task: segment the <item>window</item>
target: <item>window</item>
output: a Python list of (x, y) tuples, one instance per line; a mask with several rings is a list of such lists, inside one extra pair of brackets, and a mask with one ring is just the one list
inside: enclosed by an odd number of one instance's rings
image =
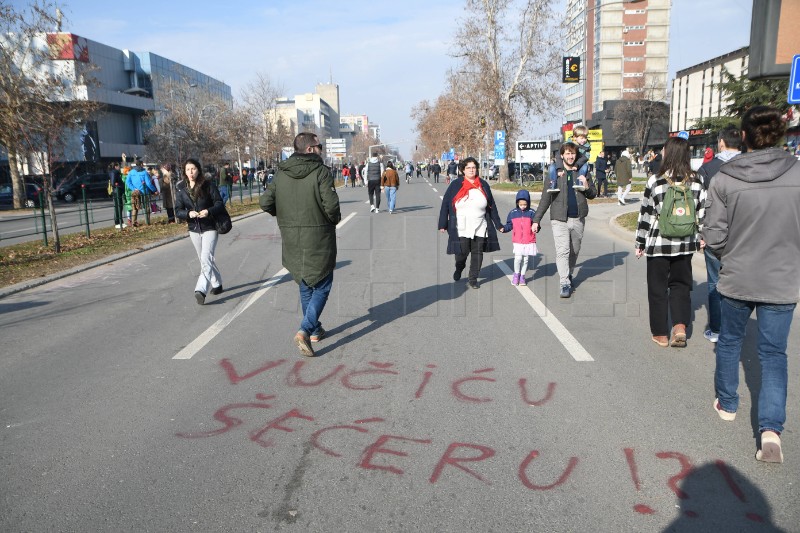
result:
[(645, 14), (647, 10), (643, 9), (626, 9), (625, 12), (625, 14)]
[(644, 58), (639, 56), (640, 57), (624, 57), (624, 61), (632, 61), (630, 62), (643, 61), (644, 59)]
[(644, 30), (646, 26), (642, 25), (633, 25), (631, 26), (625, 26), (624, 29), (625, 31), (638, 30)]
[(624, 46), (640, 46), (644, 45), (643, 41), (626, 41), (625, 43), (624, 41)]
[(627, 78), (634, 77), (643, 77), (643, 73), (625, 73), (624, 72), (623, 77), (629, 77)]

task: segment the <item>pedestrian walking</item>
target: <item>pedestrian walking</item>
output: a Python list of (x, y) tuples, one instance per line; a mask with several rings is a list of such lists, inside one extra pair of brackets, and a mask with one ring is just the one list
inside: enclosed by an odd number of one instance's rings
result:
[(200, 272), (194, 290), (195, 297), (198, 304), (203, 305), (209, 292), (215, 295), (221, 294), (223, 290), (221, 274), (216, 264), (215, 250), (218, 238), (214, 217), (221, 214), (225, 208), (220, 192), (216, 185), (203, 174), (202, 167), (198, 160), (189, 157), (184, 164), (185, 178), (178, 184), (175, 210), (177, 218), (187, 222), (190, 238), (198, 256), (200, 264)]
[(615, 165), (615, 173), (617, 180), (617, 196), (619, 205), (626, 205), (625, 196), (631, 191), (632, 172), (632, 168), (629, 151), (625, 148), (622, 152)]
[(351, 187), (356, 187), (358, 178), (358, 172), (356, 166), (352, 162), (349, 168), (349, 174), (351, 178)]
[[(605, 151), (601, 150), (598, 155), (595, 162), (595, 168), (597, 184), (597, 192), (598, 196), (608, 197), (608, 181), (607, 176), (608, 162), (605, 156)], [(603, 191), (601, 195), (601, 190)]]
[(593, 183), (584, 176), (578, 176), (579, 169), (575, 163), (577, 159), (578, 147), (575, 143), (567, 142), (561, 145), (560, 152), (563, 168), (558, 170), (556, 187), (562, 192), (556, 193), (543, 193), (533, 220), (533, 231), (538, 232), (542, 218), (549, 209), (556, 252), (556, 264), (559, 276), (560, 290), (559, 297), (568, 299), (574, 290), (573, 275), (581, 245), (585, 226), (585, 220), (588, 215), (589, 209), (587, 200), (595, 198), (596, 192)]
[(431, 170), (433, 173), (434, 179), (434, 183), (439, 183), (439, 177), (441, 173), (442, 169), (440, 165), (437, 160), (434, 160), (434, 164), (432, 166)]
[(399, 188), (399, 176), (394, 167), (391, 161), (386, 164), (386, 169), (382, 175), (381, 182), (381, 190), (385, 190), (387, 198), (389, 213), (393, 215), (396, 204), (396, 195)]
[(315, 353), (311, 343), (319, 342), (326, 335), (320, 319), (332, 287), (337, 253), (336, 226), (341, 220), (339, 201), (330, 170), (325, 166), (321, 157), (322, 148), (317, 135), (305, 131), (294, 138), (294, 153), (286, 160), (280, 163), (275, 178), (261, 197), (260, 204), (262, 209), (277, 218), (282, 240), (282, 264), (291, 274), (298, 285), (303, 316), (299, 329), (293, 338), (302, 356), (313, 357)]
[[(690, 216), (696, 220), (703, 220), (706, 190), (691, 168), (688, 136), (687, 132), (680, 132), (679, 136), (668, 138), (664, 148), (665, 155), (660, 175), (650, 175), (646, 185), (638, 218), (635, 245), (636, 258), (647, 256), (647, 282), (650, 328), (653, 342), (663, 347), (685, 347), (687, 343), (687, 327), (691, 320), (692, 255), (701, 248), (699, 229), (697, 225), (682, 233), (667, 230), (667, 222), (675, 216)], [(682, 204), (676, 201), (678, 193), (683, 194), (686, 202)], [(670, 331), (669, 321), (671, 317), (673, 326)]]
[(176, 178), (174, 175), (174, 165), (171, 163), (166, 163), (161, 166), (162, 172), (162, 187), (161, 189), (163, 206), (167, 213), (168, 223), (175, 223), (174, 196), (176, 183)]
[(473, 289), (479, 289), (478, 278), (484, 253), (501, 250), (496, 231), (504, 232), (504, 226), (501, 221), (491, 190), (487, 182), (481, 179), (478, 174), (478, 163), (475, 158), (469, 157), (462, 160), (459, 166), (464, 175), (452, 180), (444, 195), (440, 210), (438, 229), (449, 234), (447, 250), (447, 254), (455, 255), (455, 270), (453, 276), (454, 281), (460, 280), (468, 258), (470, 262), (468, 274), (468, 286)]
[[(703, 336), (712, 343), (717, 343), (719, 334), (721, 317), (720, 304), (720, 297), (717, 287), (721, 265), (719, 260), (709, 248), (705, 246), (704, 253), (706, 266), (708, 301), (707, 307), (708, 311), (708, 324)], [(719, 133), (718, 142), (718, 152), (712, 160), (702, 165), (698, 170), (698, 175), (708, 192), (713, 177), (718, 173), (723, 164), (731, 160), (741, 153), (741, 133), (738, 127), (728, 126)]]
[(378, 213), (380, 208), (381, 194), (380, 184), (382, 175), (385, 170), (384, 165), (379, 160), (378, 156), (374, 156), (369, 159), (362, 172), (362, 176), (367, 180), (368, 194), (371, 207), (371, 213)]
[(789, 332), (800, 289), (800, 161), (778, 147), (785, 134), (786, 126), (778, 109), (755, 105), (742, 116), (741, 135), (747, 151), (722, 166), (711, 182), (707, 204), (707, 212), (702, 231), (706, 245), (722, 262), (717, 288), (721, 297), (721, 327), (716, 348), (715, 391), (714, 410), (724, 421), (734, 421), (738, 408), (739, 362), (750, 316), (755, 310), (758, 333), (756, 344), (760, 366), (760, 386), (757, 415), (760, 445), (755, 457), (759, 461), (783, 463), (781, 436), (785, 424), (788, 374), (787, 345)]
[(522, 189), (516, 193), (516, 207), (509, 212), (504, 232), (511, 232), (512, 238), (514, 258), (514, 273), (512, 277), (512, 285), (527, 285), (526, 276), (529, 258), (537, 255), (536, 240), (536, 234), (533, 230), (533, 219), (536, 210), (531, 209), (530, 194), (528, 190)]
[(344, 183), (344, 187), (347, 187), (348, 185), (349, 178), (350, 174), (350, 170), (348, 166), (347, 165), (343, 165), (342, 170), (342, 174)]

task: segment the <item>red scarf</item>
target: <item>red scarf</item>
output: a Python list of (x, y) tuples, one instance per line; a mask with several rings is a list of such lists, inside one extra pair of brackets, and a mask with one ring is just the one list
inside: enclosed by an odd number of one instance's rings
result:
[(453, 202), (454, 207), (457, 202), (461, 199), (468, 196), (470, 190), (474, 189), (478, 189), (484, 196), (488, 198), (485, 191), (483, 190), (480, 179), (476, 176), (474, 183), (470, 183), (469, 179), (464, 178), (461, 188), (455, 196)]

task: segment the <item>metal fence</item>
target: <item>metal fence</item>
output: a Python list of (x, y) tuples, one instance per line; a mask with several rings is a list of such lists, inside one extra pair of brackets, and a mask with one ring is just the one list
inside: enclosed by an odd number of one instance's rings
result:
[[(91, 236), (92, 227), (115, 227), (120, 231), (124, 230), (129, 218), (125, 205), (124, 190), (114, 190), (111, 196), (112, 204), (105, 200), (99, 202), (86, 197), (86, 189), (82, 188), (82, 199), (74, 204), (61, 204), (56, 205), (59, 234), (64, 235), (84, 231), (87, 237)], [(36, 207), (0, 213), (13, 215), (8, 217), (0, 216), (0, 246), (4, 245), (4, 241), (14, 240), (29, 241), (41, 238), (43, 245), (48, 247), (48, 239), (52, 231), (51, 218), (43, 195), (38, 195)], [(251, 201), (263, 192), (263, 185), (260, 181), (250, 179), (246, 187), (241, 181), (229, 187), (226, 196), (227, 203)], [(151, 224), (151, 216), (166, 214), (161, 195), (152, 195), (145, 193), (139, 215), (144, 217), (145, 225)]]

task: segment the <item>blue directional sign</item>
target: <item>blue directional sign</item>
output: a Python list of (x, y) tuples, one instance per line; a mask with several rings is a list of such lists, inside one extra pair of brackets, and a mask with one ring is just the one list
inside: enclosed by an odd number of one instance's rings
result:
[(788, 92), (788, 104), (800, 104), (800, 54), (793, 56)]

